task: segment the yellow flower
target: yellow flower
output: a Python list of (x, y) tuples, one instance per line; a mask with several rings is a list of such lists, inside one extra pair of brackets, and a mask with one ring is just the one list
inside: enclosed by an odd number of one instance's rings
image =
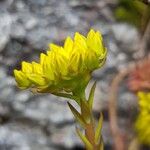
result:
[(148, 145), (150, 145), (150, 91), (149, 93), (139, 92), (138, 94), (139, 100), (140, 112), (138, 116), (135, 124), (135, 128), (137, 132), (138, 137), (141, 143)]
[(78, 93), (79, 91), (83, 91), (88, 83), (91, 77), (91, 72), (96, 69), (100, 67), (105, 63), (107, 51), (103, 44), (102, 35), (97, 31), (92, 30), (88, 33), (86, 37), (77, 32), (72, 40), (69, 36), (66, 39), (63, 47), (54, 44), (50, 44), (48, 49), (47, 54), (41, 54), (39, 63), (33, 62), (32, 63), (22, 62), (22, 66), (21, 70), (14, 70), (15, 79), (21, 89), (32, 88), (36, 89), (36, 91), (41, 92), (59, 93), (62, 92), (72, 92), (72, 94)]

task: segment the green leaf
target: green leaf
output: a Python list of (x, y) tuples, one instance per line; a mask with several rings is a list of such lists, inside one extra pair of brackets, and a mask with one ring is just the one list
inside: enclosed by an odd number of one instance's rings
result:
[(70, 94), (64, 93), (52, 92), (52, 94), (60, 97), (68, 98), (72, 100), (75, 100), (76, 98), (76, 97)]
[(100, 150), (104, 150), (103, 138), (102, 140), (102, 137), (98, 147), (99, 149)]
[(102, 124), (103, 122), (103, 116), (101, 112), (100, 116), (97, 127), (95, 133), (95, 143), (98, 143), (100, 139), (101, 135)]
[(76, 130), (76, 131), (78, 135), (82, 141), (85, 145), (87, 149), (88, 150), (93, 150), (93, 146), (92, 145), (88, 140), (81, 132), (77, 127)]
[(83, 117), (86, 122), (86, 123), (90, 123), (91, 116), (91, 112), (87, 101), (85, 100), (81, 100), (80, 104), (81, 102), (81, 113)]
[(67, 102), (69, 107), (73, 114), (76, 120), (80, 123), (83, 128), (85, 128), (86, 124), (85, 120), (84, 119), (78, 111), (68, 102)]
[(92, 110), (93, 102), (95, 89), (96, 87), (96, 83), (95, 81), (90, 91), (89, 98), (88, 99), (88, 103), (90, 110)]
[(121, 21), (125, 21), (136, 26), (139, 26), (140, 22), (140, 19), (138, 14), (130, 11), (131, 10), (125, 10), (127, 9), (123, 7), (119, 7), (115, 12), (115, 15), (117, 19)]
[(143, 13), (145, 10), (147, 6), (147, 5), (142, 2), (138, 1), (134, 1), (133, 4), (134, 8), (139, 14), (143, 14)]

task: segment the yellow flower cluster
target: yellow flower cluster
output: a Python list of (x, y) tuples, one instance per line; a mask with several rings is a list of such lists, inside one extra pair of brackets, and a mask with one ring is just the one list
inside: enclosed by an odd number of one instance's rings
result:
[(138, 93), (139, 100), (140, 112), (136, 121), (135, 126), (138, 136), (139, 139), (141, 143), (148, 145), (150, 145), (150, 91), (149, 93), (139, 92)]
[(63, 47), (54, 44), (50, 44), (48, 50), (46, 54), (41, 53), (39, 63), (34, 62), (30, 63), (26, 62), (22, 62), (22, 66), (21, 70), (14, 70), (15, 79), (19, 87), (23, 89), (30, 88), (35, 88), (37, 92), (42, 92), (59, 93), (60, 91), (69, 92), (75, 92), (81, 88), (85, 88), (91, 77), (91, 72), (96, 69), (100, 67), (105, 63), (107, 51), (103, 44), (102, 36), (97, 30), (97, 32), (91, 29), (86, 37), (76, 32), (74, 38), (67, 37)]

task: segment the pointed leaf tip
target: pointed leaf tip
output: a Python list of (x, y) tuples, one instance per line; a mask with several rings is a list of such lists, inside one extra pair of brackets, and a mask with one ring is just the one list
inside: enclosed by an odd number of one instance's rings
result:
[(95, 133), (95, 142), (98, 143), (100, 139), (101, 135), (102, 124), (103, 122), (103, 117), (102, 113), (100, 113), (100, 117), (98, 123)]
[(85, 137), (77, 127), (76, 130), (76, 131), (78, 135), (82, 141), (85, 145), (85, 147), (89, 150), (93, 150), (93, 146), (92, 145), (86, 137), (86, 135)]
[(91, 111), (89, 107), (88, 102), (85, 100), (81, 100), (80, 104), (81, 102), (81, 113), (86, 122), (86, 123), (90, 123), (91, 115)]
[(84, 129), (86, 125), (86, 123), (84, 119), (78, 111), (68, 102), (67, 102), (69, 107), (75, 118), (80, 124)]
[(88, 100), (89, 107), (92, 111), (93, 102), (94, 98), (94, 94), (96, 86), (96, 81), (95, 81), (90, 91), (89, 97)]

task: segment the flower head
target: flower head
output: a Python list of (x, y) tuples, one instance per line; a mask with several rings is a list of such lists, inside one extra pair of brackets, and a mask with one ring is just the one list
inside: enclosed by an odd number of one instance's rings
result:
[(150, 93), (138, 92), (139, 101), (140, 111), (140, 112), (136, 121), (135, 126), (139, 140), (141, 141), (141, 143), (148, 145), (150, 145)]
[(48, 49), (47, 54), (41, 53), (39, 63), (34, 62), (30, 63), (23, 61), (21, 70), (14, 70), (15, 79), (19, 87), (23, 89), (32, 88), (36, 89), (36, 91), (41, 92), (60, 93), (58, 92), (72, 92), (74, 93), (80, 90), (85, 88), (91, 77), (91, 72), (96, 69), (100, 67), (105, 63), (107, 51), (103, 44), (102, 35), (97, 31), (96, 33), (92, 28), (86, 37), (77, 32), (75, 34), (74, 38), (67, 37), (63, 47), (54, 44), (50, 44)]

